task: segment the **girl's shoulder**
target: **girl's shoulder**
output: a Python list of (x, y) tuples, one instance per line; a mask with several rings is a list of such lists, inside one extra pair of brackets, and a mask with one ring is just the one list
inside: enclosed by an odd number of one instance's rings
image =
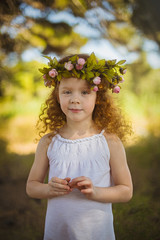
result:
[(47, 147), (48, 149), (48, 147), (51, 142), (53, 137), (53, 133), (47, 133), (49, 134), (45, 134), (40, 140), (38, 144), (40, 147)]
[(125, 151), (124, 146), (122, 142), (119, 137), (115, 134), (104, 133), (104, 135), (108, 144), (109, 149), (111, 157), (111, 161), (113, 164), (114, 160), (116, 163), (118, 158), (119, 159), (121, 156), (125, 156)]
[(104, 135), (107, 140), (107, 141), (112, 142), (116, 141), (120, 141), (119, 137), (115, 134), (111, 133), (107, 133), (105, 130), (103, 134)]
[(123, 145), (120, 139), (116, 134), (104, 132), (105, 133), (103, 133), (106, 139), (109, 146), (109, 147), (113, 147), (113, 148), (119, 145)]

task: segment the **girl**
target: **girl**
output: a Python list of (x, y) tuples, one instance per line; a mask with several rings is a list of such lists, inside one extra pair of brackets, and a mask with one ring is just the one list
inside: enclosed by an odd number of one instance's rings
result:
[[(40, 133), (45, 133), (49, 128), (50, 132), (42, 137), (38, 145), (34, 162), (29, 175), (27, 183), (27, 193), (30, 197), (37, 198), (48, 198), (48, 203), (45, 226), (44, 240), (115, 240), (113, 225), (112, 207), (111, 204), (117, 202), (126, 202), (130, 200), (132, 196), (132, 182), (126, 159), (125, 151), (121, 141), (129, 129), (119, 112), (108, 95), (108, 89), (112, 89), (112, 92), (118, 93), (120, 89), (118, 84), (124, 81), (123, 75), (127, 69), (120, 67), (125, 61), (116, 62), (116, 60), (109, 61), (101, 60), (98, 61), (93, 52), (90, 56), (86, 55), (73, 55), (63, 59), (58, 62), (56, 58), (53, 59), (49, 58), (49, 68), (39, 69), (43, 74), (45, 85), (54, 88), (46, 102), (46, 105), (42, 111), (39, 122), (43, 124), (43, 128)], [(48, 183), (43, 183), (49, 167)]]

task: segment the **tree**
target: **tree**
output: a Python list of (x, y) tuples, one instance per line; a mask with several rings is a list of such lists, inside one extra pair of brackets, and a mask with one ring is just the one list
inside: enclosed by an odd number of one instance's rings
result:
[(42, 53), (46, 54), (53, 52), (60, 54), (75, 49), (77, 50), (88, 40), (73, 31), (76, 25), (84, 22), (90, 26), (90, 27), (99, 31), (98, 38), (107, 38), (114, 44), (118, 44), (125, 45), (129, 51), (140, 51), (142, 47), (142, 36), (145, 36), (155, 41), (160, 46), (159, 30), (160, 32), (160, 17), (158, 8), (160, 4), (159, 0), (107, 0), (109, 1), (90, 0), (86, 1), (82, 0), (62, 0), (64, 1), (52, 0), (9, 0), (0, 2), (0, 22), (1, 26), (0, 41), (0, 48), (4, 55), (14, 51), (20, 55), (24, 50), (32, 46), (39, 48)]

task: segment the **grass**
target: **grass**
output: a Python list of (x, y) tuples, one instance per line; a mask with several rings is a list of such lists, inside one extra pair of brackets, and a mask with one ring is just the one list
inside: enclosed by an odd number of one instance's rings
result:
[(25, 187), (26, 181), (34, 156), (33, 154), (24, 155), (20, 155), (13, 153), (7, 153), (7, 142), (1, 139), (0, 144), (1, 157), (0, 162), (0, 189), (1, 193), (0, 202), (0, 239), (8, 240), (21, 239), (28, 240), (32, 239), (34, 240), (38, 240), (42, 239), (44, 224), (44, 219), (46, 208), (46, 201), (37, 200), (31, 199), (26, 195), (25, 191)]
[(134, 187), (134, 192), (133, 199), (129, 203), (121, 204), (117, 204), (113, 205), (113, 209), (115, 218), (115, 229), (118, 240), (159, 240), (160, 238), (160, 207), (159, 203), (160, 199), (160, 195), (159, 191), (160, 187), (160, 177), (159, 173), (160, 165), (160, 147), (159, 149), (160, 141), (160, 137), (149, 136), (146, 138), (144, 138), (135, 145), (127, 148), (126, 150), (129, 164), (132, 175)]

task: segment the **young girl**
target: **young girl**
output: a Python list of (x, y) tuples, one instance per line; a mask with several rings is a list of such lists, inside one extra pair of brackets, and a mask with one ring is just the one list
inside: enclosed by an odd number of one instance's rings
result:
[[(125, 61), (116, 62), (116, 60), (109, 61), (101, 60), (98, 61), (93, 52), (90, 56), (86, 55), (73, 55), (65, 58), (59, 61), (49, 58), (49, 67), (40, 70), (43, 74), (45, 85), (54, 88), (40, 116), (40, 125), (43, 124), (43, 128), (39, 133), (45, 133), (48, 129), (50, 132), (42, 137), (38, 145), (34, 162), (29, 175), (27, 183), (27, 193), (30, 197), (37, 198), (48, 198), (48, 203), (45, 226), (44, 240), (115, 240), (113, 224), (112, 208), (111, 204), (117, 202), (126, 202), (130, 200), (132, 196), (132, 182), (126, 159), (125, 151), (121, 141), (125, 134), (130, 130), (120, 114), (119, 110), (114, 105), (111, 98), (108, 94), (108, 89), (112, 89), (112, 92), (118, 93), (120, 89), (119, 83), (124, 81), (123, 75), (127, 69), (120, 67)], [(49, 167), (48, 183), (43, 183)]]

